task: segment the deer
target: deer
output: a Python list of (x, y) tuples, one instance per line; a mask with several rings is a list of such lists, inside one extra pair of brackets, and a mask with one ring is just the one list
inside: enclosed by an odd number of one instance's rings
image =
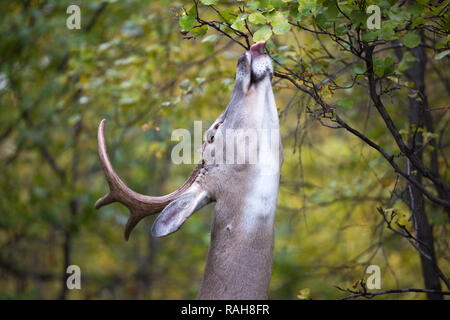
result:
[[(202, 280), (197, 299), (220, 300), (238, 300), (267, 299), (272, 270), (274, 243), (274, 224), (278, 195), (281, 168), (284, 158), (279, 127), (279, 119), (272, 87), (273, 66), (269, 55), (265, 54), (265, 42), (257, 42), (238, 58), (235, 81), (229, 104), (223, 112), (205, 133), (205, 141), (202, 147), (202, 158), (183, 185), (173, 192), (163, 196), (148, 196), (137, 193), (126, 186), (115, 172), (108, 157), (104, 135), (105, 118), (101, 121), (98, 130), (98, 151), (101, 164), (110, 191), (96, 202), (95, 208), (98, 209), (113, 202), (119, 202), (129, 209), (130, 215), (125, 227), (125, 239), (128, 241), (131, 232), (140, 220), (148, 216), (159, 213), (151, 229), (152, 237), (163, 237), (177, 231), (192, 214), (211, 202), (216, 202), (211, 226), (210, 243)], [(225, 133), (235, 130), (251, 130), (253, 135), (235, 135), (232, 139)], [(262, 142), (270, 130), (274, 147), (264, 148)], [(239, 151), (233, 154), (233, 151), (244, 149), (243, 161), (236, 163)], [(259, 152), (258, 161), (251, 163), (249, 153)], [(249, 136), (256, 137), (256, 143), (249, 142)], [(220, 153), (225, 159), (217, 161)]]

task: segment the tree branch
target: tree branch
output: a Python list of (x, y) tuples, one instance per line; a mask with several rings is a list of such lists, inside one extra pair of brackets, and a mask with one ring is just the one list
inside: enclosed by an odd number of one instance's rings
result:
[(334, 287), (343, 292), (351, 293), (352, 294), (342, 298), (339, 300), (346, 300), (355, 298), (359, 297), (363, 297), (369, 299), (371, 299), (376, 296), (391, 294), (400, 293), (418, 292), (419, 293), (435, 293), (445, 295), (450, 295), (450, 291), (443, 291), (427, 289), (408, 288), (398, 289), (394, 289), (379, 291), (372, 292), (356, 291), (353, 290), (340, 288), (338, 285)]

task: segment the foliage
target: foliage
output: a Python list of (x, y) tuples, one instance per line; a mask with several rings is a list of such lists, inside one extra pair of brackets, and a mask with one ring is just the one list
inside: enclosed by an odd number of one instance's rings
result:
[[(154, 218), (137, 227), (128, 243), (123, 240), (123, 231), (128, 213), (121, 205), (113, 205), (96, 212), (92, 205), (107, 189), (96, 154), (96, 129), (101, 118), (107, 118), (106, 138), (114, 166), (127, 183), (138, 192), (155, 195), (167, 193), (182, 184), (193, 165), (174, 166), (169, 159), (175, 142), (170, 140), (172, 129), (187, 128), (193, 133), (193, 120), (204, 120), (203, 130), (224, 110), (232, 89), (236, 58), (255, 41), (265, 40), (275, 67), (274, 88), (279, 109), (285, 154), (277, 213), (274, 262), (270, 297), (277, 299), (318, 299), (343, 297), (334, 285), (349, 287), (364, 277), (367, 265), (380, 264), (383, 288), (423, 287), (420, 256), (405, 238), (387, 228), (385, 218), (394, 212), (393, 229), (415, 231), (410, 218), (410, 186), (416, 187), (426, 200), (427, 220), (432, 225), (437, 265), (448, 275), (448, 200), (444, 184), (448, 184), (448, 47), (448, 3), (379, 1), (283, 0), (215, 1), (78, 1), (82, 11), (82, 30), (68, 30), (65, 26), (67, 1), (29, 1), (4, 3), (0, 15), (0, 222), (0, 298), (194, 298), (199, 286), (209, 242), (209, 229), (213, 204), (200, 211), (178, 233), (163, 239), (153, 239), (148, 231)], [(417, 65), (417, 49), (426, 49), (426, 100), (421, 87), (411, 79), (409, 71)], [(409, 103), (426, 101), (432, 128), (423, 123), (411, 123)], [(78, 264), (82, 271), (82, 290), (65, 290), (66, 265)], [(381, 29), (368, 30), (366, 9), (372, 3), (382, 8)], [(420, 292), (398, 293), (397, 298), (425, 298)], [(415, 141), (423, 157), (418, 159), (410, 141)]]

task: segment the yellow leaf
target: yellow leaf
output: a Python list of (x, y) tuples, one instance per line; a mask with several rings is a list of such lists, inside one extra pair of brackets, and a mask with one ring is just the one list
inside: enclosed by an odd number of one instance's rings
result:
[(408, 214), (403, 212), (399, 214), (396, 220), (397, 223), (402, 226), (407, 226), (409, 223), (409, 218)]
[(306, 300), (310, 299), (310, 290), (309, 288), (305, 288), (301, 290), (300, 290), (298, 294), (297, 293), (297, 298), (301, 300)]

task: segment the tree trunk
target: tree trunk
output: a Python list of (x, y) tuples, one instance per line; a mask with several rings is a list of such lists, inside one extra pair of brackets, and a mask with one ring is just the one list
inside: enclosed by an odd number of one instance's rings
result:
[[(422, 131), (425, 126), (425, 120), (431, 121), (431, 117), (427, 118), (428, 109), (425, 91), (425, 76), (427, 59), (424, 47), (419, 46), (410, 50), (412, 55), (417, 59), (411, 68), (406, 71), (406, 75), (410, 81), (414, 82), (414, 88), (417, 92), (417, 95), (412, 94), (409, 100), (409, 104), (408, 117), (410, 129), (410, 136), (408, 142), (408, 147), (416, 153), (418, 159), (423, 163), (423, 138)], [(426, 289), (442, 290), (439, 276), (435, 269), (436, 259), (432, 229), (427, 217), (424, 196), (415, 186), (408, 184), (408, 190), (410, 201), (410, 207), (417, 239), (420, 241), (419, 247), (423, 252), (427, 253), (432, 260), (419, 253), (421, 262), (423, 276)], [(418, 182), (422, 183), (422, 176), (418, 170), (408, 162), (408, 171)], [(427, 293), (428, 299), (443, 299), (443, 294)], [(423, 41), (423, 35), (420, 31), (420, 35)]]

